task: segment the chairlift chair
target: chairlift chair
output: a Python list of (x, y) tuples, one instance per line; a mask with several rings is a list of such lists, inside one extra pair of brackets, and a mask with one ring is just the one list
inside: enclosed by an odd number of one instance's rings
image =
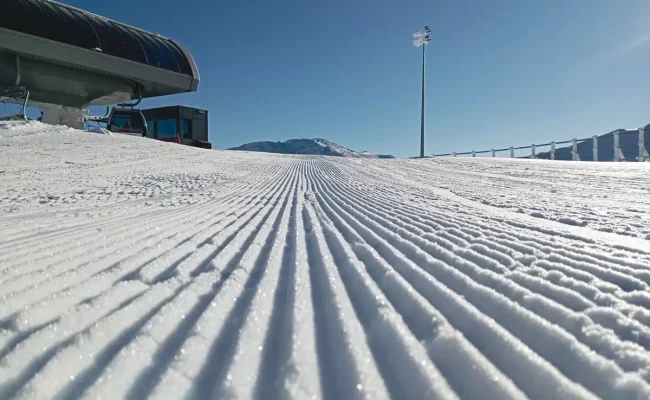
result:
[(10, 86), (6, 87), (0, 87), (0, 102), (5, 103), (13, 103), (20, 104), (21, 106), (20, 112), (17, 114), (1, 117), (0, 116), (0, 121), (17, 120), (27, 120), (26, 111), (27, 104), (29, 99), (29, 92), (26, 88), (19, 86)]
[(100, 117), (86, 116), (84, 120), (106, 123), (108, 131), (135, 136), (140, 136), (144, 137), (148, 136), (148, 129), (145, 118), (141, 111), (135, 107), (141, 102), (141, 96), (134, 104), (119, 104), (115, 106), (109, 111), (107, 106), (107, 115)]
[(112, 132), (116, 132), (129, 135), (146, 137), (148, 135), (148, 131), (145, 118), (139, 109), (134, 109), (118, 107), (114, 107), (109, 114), (107, 121), (107, 129)]

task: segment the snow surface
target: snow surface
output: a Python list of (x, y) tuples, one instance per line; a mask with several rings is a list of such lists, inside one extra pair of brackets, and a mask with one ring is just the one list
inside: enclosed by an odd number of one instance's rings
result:
[(89, 132), (102, 134), (109, 135), (113, 136), (113, 132), (110, 131), (100, 126), (96, 126), (98, 127), (93, 127), (87, 130)]
[(387, 398), (404, 399), (650, 399), (650, 168), (648, 164), (606, 164), (495, 159), (393, 160), (281, 155), (206, 150), (123, 135), (107, 136), (31, 122), (0, 124), (0, 399), (194, 398), (327, 399)]

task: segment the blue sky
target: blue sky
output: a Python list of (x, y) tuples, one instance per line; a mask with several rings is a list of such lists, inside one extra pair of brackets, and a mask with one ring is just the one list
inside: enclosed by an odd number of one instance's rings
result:
[(412, 44), (412, 32), (427, 24), (432, 28), (432, 39), (427, 50), (426, 153), (486, 149), (590, 136), (621, 128), (634, 128), (650, 123), (648, 92), (650, 85), (650, 1), (642, 0), (554, 0), (534, 1), (506, 0), (399, 0), (306, 0), (183, 0), (132, 1), (63, 0), (69, 4), (176, 39), (191, 50), (200, 69), (201, 81), (198, 93), (172, 96), (143, 102), (144, 107), (171, 104), (185, 104), (210, 110), (210, 140), (217, 149), (260, 140), (282, 140), (305, 137), (322, 137), (354, 149), (408, 156), (419, 154), (421, 51)]

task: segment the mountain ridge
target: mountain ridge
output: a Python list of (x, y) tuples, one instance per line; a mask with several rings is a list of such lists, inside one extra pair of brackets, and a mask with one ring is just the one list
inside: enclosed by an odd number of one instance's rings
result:
[(395, 158), (394, 156), (386, 154), (379, 154), (362, 151), (355, 151), (325, 139), (319, 138), (307, 139), (309, 138), (303, 138), (299, 139), (291, 139), (284, 141), (262, 141), (247, 143), (227, 150), (262, 152), (280, 154), (320, 155), (357, 158)]

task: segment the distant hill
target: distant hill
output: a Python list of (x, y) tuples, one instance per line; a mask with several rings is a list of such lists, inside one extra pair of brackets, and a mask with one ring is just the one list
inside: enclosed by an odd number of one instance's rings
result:
[(229, 149), (229, 150), (248, 151), (284, 154), (320, 155), (359, 158), (395, 158), (391, 155), (370, 153), (365, 151), (359, 152), (350, 149), (324, 139), (317, 138), (315, 139), (293, 139), (282, 142), (277, 142), (265, 141), (248, 143), (240, 146)]
[[(618, 129), (614, 131), (598, 136), (598, 161), (614, 161), (614, 150), (613, 145), (615, 132), (619, 132), (619, 145), (625, 161), (637, 161), (638, 151), (638, 130), (634, 129)], [(589, 139), (578, 143), (577, 148), (580, 160), (585, 161), (593, 161), (593, 139)], [(572, 160), (571, 145), (556, 148), (555, 157), (556, 160)], [(650, 125), (644, 126), (644, 140), (648, 149), (650, 141)], [(537, 154), (536, 158), (541, 159), (550, 159), (550, 151), (545, 151)]]

